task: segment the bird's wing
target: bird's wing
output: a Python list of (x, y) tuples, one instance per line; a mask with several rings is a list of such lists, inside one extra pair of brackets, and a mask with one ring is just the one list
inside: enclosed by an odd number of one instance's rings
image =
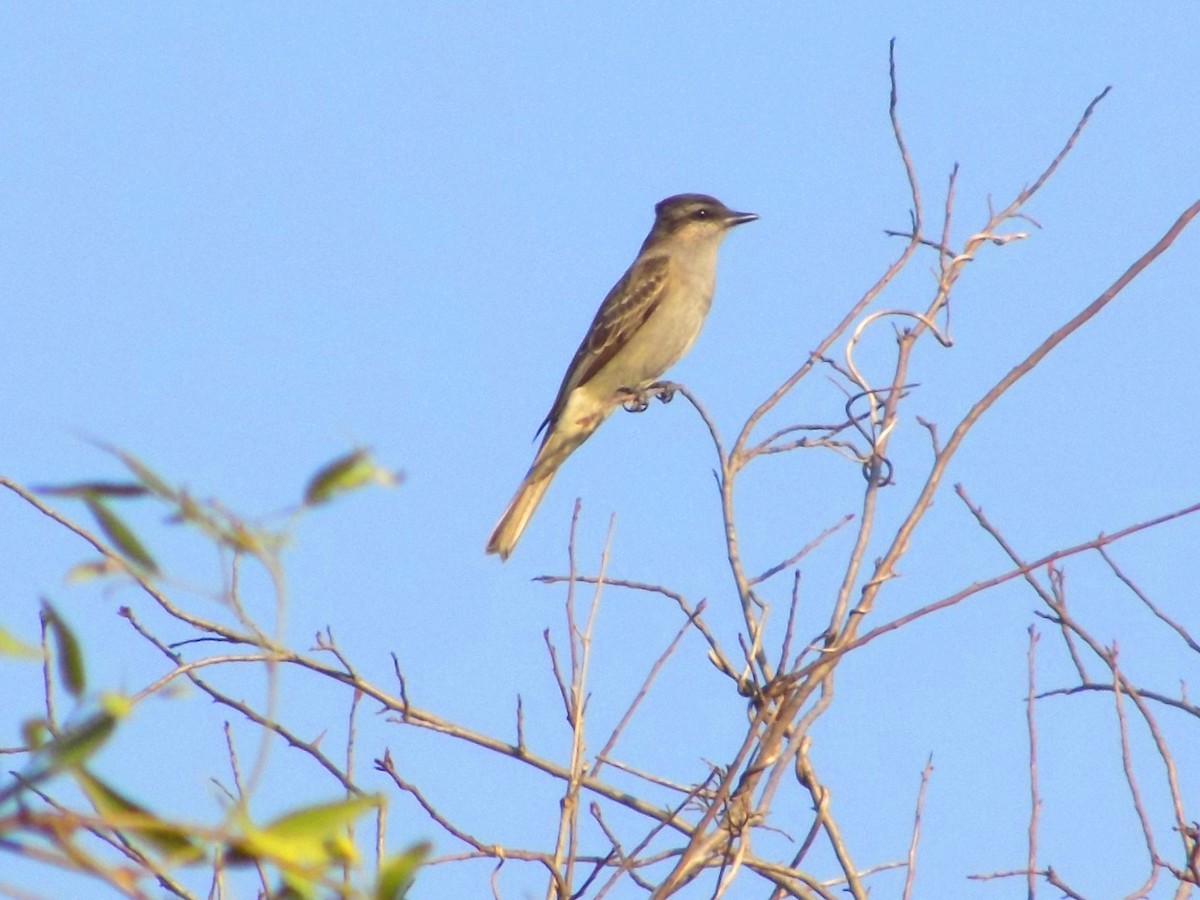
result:
[(666, 289), (669, 261), (666, 255), (637, 260), (607, 295), (567, 370), (552, 409), (540, 427), (538, 433), (558, 420), (570, 392), (590, 381), (628, 342), (661, 302)]

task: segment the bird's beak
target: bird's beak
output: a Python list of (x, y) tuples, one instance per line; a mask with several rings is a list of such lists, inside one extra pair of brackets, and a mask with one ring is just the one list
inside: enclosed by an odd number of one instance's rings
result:
[(757, 220), (760, 217), (755, 213), (730, 211), (726, 217), (725, 222), (727, 227), (732, 227)]

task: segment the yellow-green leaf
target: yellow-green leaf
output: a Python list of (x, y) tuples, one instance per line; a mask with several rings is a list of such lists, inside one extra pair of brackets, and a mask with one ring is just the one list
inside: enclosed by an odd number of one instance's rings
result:
[(23, 792), (30, 786), (50, 778), (63, 771), (76, 769), (110, 737), (116, 726), (119, 716), (106, 711), (91, 716), (78, 725), (46, 742), (44, 736), (51, 734), (44, 721), (36, 720), (24, 722), (23, 734), (29, 747), (37, 751), (38, 761), (17, 780), (5, 788), (0, 788), (0, 805)]
[(22, 736), (25, 746), (31, 750), (35, 750), (41, 748), (49, 738), (51, 734), (45, 719), (37, 718), (26, 720), (22, 724)]
[(312, 506), (327, 502), (336, 495), (360, 488), (374, 480), (377, 467), (371, 458), (368, 451), (360, 448), (342, 456), (325, 465), (311, 478), (305, 491), (304, 502), (308, 505)]
[(114, 574), (118, 571), (124, 571), (119, 565), (107, 558), (103, 559), (81, 562), (74, 565), (67, 571), (64, 577), (64, 582), (69, 585), (83, 583), (98, 578)]
[(70, 694), (78, 699), (86, 689), (86, 679), (81, 649), (73, 633), (63, 620), (48, 602), (43, 600), (42, 620), (49, 629), (56, 646), (56, 658), (60, 679)]
[(264, 540), (265, 532), (260, 532), (242, 523), (238, 522), (229, 527), (221, 530), (221, 538), (233, 548), (251, 554), (256, 554), (262, 552), (268, 543)]
[(135, 457), (128, 453), (114, 448), (107, 448), (118, 457), (146, 489), (161, 497), (171, 499), (175, 498), (175, 491), (160, 477), (151, 469)]
[(23, 642), (14, 636), (5, 629), (0, 626), (0, 656), (4, 656), (31, 659), (37, 659), (41, 657), (41, 652), (37, 647)]
[(133, 702), (127, 695), (111, 691), (105, 691), (100, 695), (98, 702), (101, 710), (118, 720), (126, 717), (133, 710)]
[(129, 527), (99, 499), (94, 496), (87, 496), (83, 499), (105, 534), (124, 558), (146, 571), (155, 575), (158, 571), (157, 565)]
[(103, 745), (115, 730), (118, 719), (108, 711), (93, 715), (46, 746), (53, 761), (51, 772), (79, 765)]
[(366, 811), (377, 808), (382, 801), (377, 795), (352, 798), (342, 801), (303, 808), (279, 818), (262, 828), (248, 826), (236, 848), (239, 853), (249, 857), (268, 860), (282, 866), (308, 871), (318, 871), (330, 865), (356, 861), (356, 853), (346, 834), (347, 827)]
[(412, 883), (416, 872), (430, 851), (431, 845), (427, 842), (420, 842), (402, 853), (389, 856), (381, 866), (374, 894), (376, 900), (404, 900), (408, 890)]
[(275, 896), (284, 900), (315, 900), (319, 897), (318, 886), (315, 879), (293, 871), (283, 870), (281, 874), (282, 887), (276, 890)]
[(189, 826), (162, 820), (146, 809), (123, 795), (80, 767), (74, 773), (75, 778), (99, 815), (110, 825), (128, 835), (132, 834), (175, 862), (180, 862), (200, 858), (203, 850), (191, 839)]

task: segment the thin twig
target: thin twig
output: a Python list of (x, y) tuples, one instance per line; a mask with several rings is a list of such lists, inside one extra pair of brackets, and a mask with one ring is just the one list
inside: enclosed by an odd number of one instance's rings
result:
[(1036, 647), (1040, 636), (1033, 625), (1028, 628), (1026, 717), (1029, 740), (1030, 812), (1028, 829), (1027, 878), (1027, 895), (1030, 900), (1034, 900), (1036, 893), (1036, 872), (1038, 849), (1038, 829), (1042, 804), (1039, 793), (1037, 731), (1035, 713), (1036, 683)]
[(814, 770), (808, 756), (808, 747), (811, 739), (806, 736), (801, 739), (799, 752), (796, 757), (796, 773), (801, 785), (807, 790), (812, 798), (818, 819), (826, 833), (846, 879), (847, 886), (855, 900), (866, 900), (866, 892), (860, 880), (858, 871), (852, 860), (840, 830), (830, 811), (830, 791), (818, 781)]
[(1104, 548), (1099, 548), (1098, 552), (1118, 579), (1130, 589), (1134, 594), (1155, 616), (1166, 624), (1182, 639), (1193, 652), (1200, 653), (1200, 645), (1183, 626), (1160, 610), (1138, 586), (1121, 569)]
[(911, 900), (916, 871), (916, 855), (920, 836), (926, 792), (933, 770), (931, 753), (921, 773), (920, 783), (914, 816), (912, 833), (906, 859), (906, 876), (901, 900)]
[[(1059, 560), (1114, 543), (1124, 538), (1172, 520), (1190, 515), (1200, 511), (1200, 503), (1195, 503), (1169, 513), (1158, 516), (1082, 543), (1058, 550), (992, 578), (976, 582), (961, 590), (875, 628), (836, 650), (837, 653), (845, 653), (858, 648), (913, 621), (954, 605), (976, 594), (1019, 577)], [(805, 677), (811, 666), (797, 673), (797, 677)]]
[(1127, 900), (1148, 896), (1157, 880), (1159, 871), (1158, 857), (1150, 821), (1142, 802), (1139, 789), (1133, 767), (1133, 762), (1129, 744), (1128, 727), (1122, 697), (1121, 679), (1117, 664), (1118, 656), (1118, 647), (1114, 644), (1110, 651), (1112, 665), (1114, 705), (1118, 721), (1122, 763), (1133, 806), (1141, 827), (1149, 858), (1149, 872), (1146, 882), (1128, 896)]
[[(649, 690), (662, 667), (676, 649), (692, 623), (689, 619), (678, 631), (668, 646), (655, 661), (638, 691), (601, 750), (597, 755), (590, 771), (590, 776), (596, 776), (615, 746), (621, 734), (632, 718), (637, 708), (648, 694)], [(700, 615), (706, 607), (706, 601), (701, 601), (694, 615)]]
[(855, 518), (853, 513), (847, 513), (837, 522), (825, 529), (789, 558), (773, 566), (750, 580), (750, 585), (756, 585), (768, 579), (801, 560), (815, 549), (829, 537)]

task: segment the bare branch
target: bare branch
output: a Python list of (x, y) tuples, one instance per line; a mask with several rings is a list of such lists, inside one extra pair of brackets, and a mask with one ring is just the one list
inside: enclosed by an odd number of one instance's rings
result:
[(1200, 645), (1183, 626), (1160, 610), (1149, 598), (1120, 568), (1103, 547), (1097, 550), (1118, 579), (1127, 586), (1142, 603), (1159, 619), (1169, 626), (1187, 645), (1193, 652), (1200, 653)]
[(1111, 650), (1114, 704), (1119, 726), (1122, 766), (1130, 792), (1131, 800), (1141, 828), (1149, 859), (1149, 873), (1146, 881), (1128, 896), (1132, 898), (1148, 896), (1159, 876), (1158, 855), (1149, 819), (1141, 799), (1141, 795), (1133, 768), (1133, 762), (1129, 744), (1128, 728), (1122, 698), (1121, 677), (1117, 667), (1118, 650), (1115, 644)]
[[(621, 734), (627, 726), (640, 703), (645, 699), (656, 676), (669, 657), (673, 654), (692, 623), (689, 619), (678, 631), (668, 646), (653, 664), (642, 685), (603, 747), (596, 757), (591, 769), (590, 776), (596, 776), (615, 746)], [(706, 601), (701, 601), (693, 617), (701, 614), (706, 606)]]
[(1035, 713), (1036, 685), (1036, 649), (1040, 636), (1032, 624), (1028, 630), (1029, 639), (1027, 655), (1027, 678), (1026, 717), (1029, 742), (1030, 808), (1028, 831), (1027, 878), (1027, 893), (1029, 900), (1034, 900), (1036, 892), (1036, 878), (1038, 847), (1038, 829), (1042, 804), (1039, 794), (1037, 733)]
[(901, 900), (911, 900), (916, 871), (916, 855), (921, 829), (926, 791), (933, 771), (932, 758), (932, 753), (928, 758), (925, 766), (922, 770), (911, 837), (906, 860), (906, 877)]

